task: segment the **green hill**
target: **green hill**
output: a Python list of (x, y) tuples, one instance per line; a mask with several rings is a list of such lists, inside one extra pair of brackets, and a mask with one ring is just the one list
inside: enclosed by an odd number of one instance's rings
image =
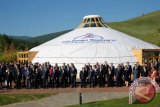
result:
[(10, 38), (18, 40), (23, 40), (28, 41), (34, 37), (24, 36), (9, 36)]
[(159, 11), (153, 12), (136, 18), (130, 19), (126, 21), (117, 22), (113, 22), (107, 23), (109, 27), (110, 26), (112, 28), (125, 33), (140, 39), (151, 43), (156, 45), (160, 46), (160, 9)]
[(64, 30), (66, 31), (57, 32), (43, 35), (34, 37), (22, 36), (8, 36), (11, 38), (15, 40), (23, 41), (30, 42), (37, 42), (37, 44), (40, 44), (55, 38), (70, 31), (72, 30)]
[(54, 33), (47, 34), (35, 37), (29, 39), (29, 41), (36, 42), (40, 43), (40, 44), (55, 38), (70, 31), (72, 30), (67, 30), (63, 31)]
[(17, 50), (22, 51), (28, 49), (30, 49), (43, 43), (50, 40), (55, 38), (61, 35), (70, 31), (72, 30), (67, 30), (63, 31), (54, 33), (47, 34), (40, 36), (33, 37), (23, 36), (9, 36), (9, 38), (13, 41), (15, 45)]

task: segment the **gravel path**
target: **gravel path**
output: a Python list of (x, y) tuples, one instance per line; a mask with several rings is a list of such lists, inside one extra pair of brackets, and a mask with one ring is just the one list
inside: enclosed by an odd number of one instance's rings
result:
[(117, 87), (119, 88), (115, 87), (109, 88), (108, 87), (102, 88), (97, 87), (95, 88), (82, 88), (78, 87), (76, 88), (72, 88), (66, 87), (68, 88), (56, 88), (50, 89), (52, 88), (44, 89), (40, 88), (42, 89), (17, 89), (19, 90), (15, 89), (11, 90), (5, 90), (7, 89), (0, 90), (0, 94), (34, 94), (49, 93), (57, 93), (55, 94), (60, 93), (79, 93), (82, 92), (80, 93), (90, 92), (88, 93), (93, 92), (93, 93), (96, 92), (128, 92), (129, 88), (130, 87)]
[[(72, 93), (60, 93), (56, 95), (46, 98), (40, 99), (40, 100), (25, 102), (19, 103), (3, 106), (4, 107), (63, 107), (69, 105), (74, 105), (79, 104), (79, 93), (74, 92)], [(90, 102), (106, 100), (111, 99), (124, 97), (128, 96), (128, 92), (84, 92), (83, 94), (82, 92), (82, 97), (83, 103), (86, 103)]]

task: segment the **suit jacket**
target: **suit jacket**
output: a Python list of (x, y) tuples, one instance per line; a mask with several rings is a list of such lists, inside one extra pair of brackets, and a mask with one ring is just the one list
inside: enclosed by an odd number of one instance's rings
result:
[(12, 72), (7, 70), (6, 74), (5, 78), (6, 77), (5, 79), (8, 81), (12, 81), (13, 77)]
[(132, 66), (130, 64), (128, 67), (129, 71), (129, 75), (133, 74), (132, 73)]
[(84, 78), (87, 78), (88, 76), (89, 68), (85, 67), (84, 70)]
[(99, 72), (100, 72), (98, 67), (97, 69), (96, 67), (95, 72), (95, 77), (99, 76)]
[(71, 68), (70, 67), (66, 67), (67, 76), (70, 77), (71, 75)]
[(147, 77), (148, 75), (148, 71), (147, 67), (145, 68), (142, 66), (140, 70), (141, 76), (143, 77)]
[(122, 68), (116, 68), (115, 70), (115, 74), (114, 72), (116, 78), (121, 78), (122, 76)]
[(105, 75), (109, 76), (107, 75), (109, 75), (108, 72), (109, 65), (107, 64), (108, 65), (104, 65)]
[(84, 79), (84, 72), (81, 70), (79, 75), (80, 79)]
[(139, 64), (136, 68), (135, 65), (133, 68), (134, 80), (140, 77), (140, 67)]
[(114, 78), (115, 67), (114, 66), (110, 66), (108, 72), (108, 76), (112, 78), (113, 76)]
[(91, 79), (93, 79), (95, 75), (95, 71), (92, 69), (90, 70), (89, 70), (88, 74), (88, 78)]
[(66, 78), (67, 74), (67, 72), (65, 68), (60, 70), (61, 78)]
[(77, 70), (75, 67), (73, 68), (71, 68), (71, 76), (72, 78), (76, 78)]
[(99, 69), (99, 77), (105, 77), (105, 71), (103, 67)]
[(35, 80), (38, 81), (42, 78), (41, 77), (40, 72), (35, 72)]
[(55, 79), (59, 79), (59, 71), (57, 70), (55, 70), (55, 76), (54, 74)]

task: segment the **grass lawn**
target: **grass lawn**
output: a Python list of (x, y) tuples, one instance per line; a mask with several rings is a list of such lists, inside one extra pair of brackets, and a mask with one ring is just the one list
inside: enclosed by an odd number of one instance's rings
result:
[(160, 93), (157, 93), (154, 99), (154, 101), (153, 99), (150, 103), (144, 104), (128, 104), (128, 97), (115, 99), (111, 100), (104, 101), (100, 101), (91, 103), (87, 103), (80, 106), (80, 105), (67, 106), (70, 107), (160, 107)]
[(54, 94), (0, 94), (0, 107), (2, 105), (6, 105), (19, 102), (26, 102), (27, 101), (40, 99), (46, 97), (48, 97)]

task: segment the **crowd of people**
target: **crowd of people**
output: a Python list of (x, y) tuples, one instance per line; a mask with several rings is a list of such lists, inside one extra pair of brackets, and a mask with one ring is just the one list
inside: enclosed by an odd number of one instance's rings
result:
[[(14, 88), (19, 89), (24, 88), (29, 89), (33, 88), (37, 89), (42, 88), (56, 88), (63, 87), (61, 88), (70, 87), (74, 88), (79, 85), (80, 85), (81, 88), (90, 87), (112, 87), (117, 86), (115, 87), (120, 87), (124, 85), (129, 86), (131, 82), (138, 78), (142, 77), (146, 77), (148, 76), (155, 80), (159, 78), (160, 64), (159, 62), (152, 64), (148, 65), (144, 64), (142, 66), (137, 63), (132, 66), (128, 62), (125, 64), (122, 63), (117, 65), (116, 68), (113, 64), (113, 63), (109, 64), (105, 61), (104, 64), (100, 64), (97, 62), (96, 64), (92, 65), (90, 63), (86, 64), (81, 68), (83, 69), (78, 72), (77, 71), (77, 70), (73, 63), (69, 64), (67, 64), (63, 63), (60, 67), (57, 63), (53, 66), (48, 62), (42, 64), (36, 63), (35, 64), (29, 63), (22, 63), (16, 62), (6, 63), (0, 62), (0, 89), (7, 87), (7, 89), (11, 89)], [(77, 80), (77, 73), (80, 73), (79, 74), (80, 83), (78, 85)], [(131, 78), (132, 76), (133, 74), (133, 79)]]

